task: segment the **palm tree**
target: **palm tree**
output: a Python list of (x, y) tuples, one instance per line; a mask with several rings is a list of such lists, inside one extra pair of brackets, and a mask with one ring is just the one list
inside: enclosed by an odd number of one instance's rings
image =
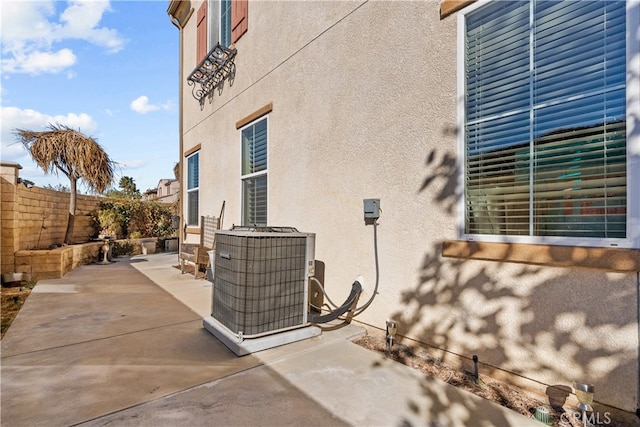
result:
[(50, 173), (57, 175), (59, 170), (68, 177), (70, 182), (70, 201), (68, 222), (64, 240), (64, 244), (71, 244), (75, 218), (77, 191), (77, 180), (82, 179), (90, 190), (100, 193), (104, 192), (113, 181), (113, 162), (96, 140), (66, 126), (59, 125), (50, 125), (48, 130), (41, 132), (19, 129), (14, 130), (17, 138), (29, 152), (34, 161), (46, 174)]
[(132, 177), (124, 176), (119, 180), (119, 188), (121, 188), (122, 192), (126, 197), (131, 198), (140, 198), (140, 192), (137, 187)]

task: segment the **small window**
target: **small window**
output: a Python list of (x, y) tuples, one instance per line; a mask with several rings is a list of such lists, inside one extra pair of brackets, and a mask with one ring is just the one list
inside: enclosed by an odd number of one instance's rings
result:
[(267, 226), (267, 197), (268, 193), (267, 164), (267, 156), (268, 134), (267, 118), (266, 117), (244, 127), (241, 131), (242, 155), (242, 169), (241, 174), (243, 198), (242, 215), (242, 221), (243, 225)]
[(188, 226), (197, 226), (199, 222), (199, 152), (197, 152), (187, 157), (187, 210), (186, 217)]

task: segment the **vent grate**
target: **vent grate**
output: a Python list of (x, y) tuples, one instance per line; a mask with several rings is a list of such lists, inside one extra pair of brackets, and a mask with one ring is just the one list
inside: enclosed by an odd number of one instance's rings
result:
[(215, 269), (215, 285), (212, 312), (213, 317), (234, 333), (249, 336), (301, 325), (305, 323), (306, 297), (306, 265), (307, 235), (300, 233), (278, 233), (222, 232), (217, 235), (217, 245)]

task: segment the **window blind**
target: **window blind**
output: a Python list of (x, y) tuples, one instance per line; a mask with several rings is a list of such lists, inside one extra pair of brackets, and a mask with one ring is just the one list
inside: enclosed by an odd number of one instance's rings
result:
[(267, 124), (267, 119), (265, 118), (249, 126), (242, 130), (242, 164), (243, 186), (243, 225), (267, 226), (267, 147), (268, 143)]
[(199, 220), (199, 153), (197, 152), (187, 158), (187, 225), (197, 225)]
[(242, 143), (243, 157), (242, 174), (246, 175), (266, 170), (267, 168), (267, 123), (265, 118), (255, 124), (246, 128), (242, 132)]
[(490, 2), (465, 16), (465, 44), (465, 231), (470, 234), (523, 235), (567, 237), (624, 238), (626, 234), (626, 94), (625, 1), (517, 2)]
[(244, 206), (244, 212), (243, 225), (267, 226), (267, 175), (262, 175), (257, 177), (245, 179), (243, 182)]
[(187, 189), (193, 189), (199, 187), (199, 153), (196, 153), (188, 157), (187, 162)]
[(198, 225), (199, 217), (198, 213), (199, 213), (199, 190), (188, 191), (187, 202), (187, 225), (192, 226)]

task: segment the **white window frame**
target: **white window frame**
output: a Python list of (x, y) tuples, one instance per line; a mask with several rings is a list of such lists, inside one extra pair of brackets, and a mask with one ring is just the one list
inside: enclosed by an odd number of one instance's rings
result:
[(640, 248), (640, 27), (640, 0), (626, 0), (626, 53), (627, 57), (626, 88), (627, 175), (627, 212), (626, 239), (531, 236), (469, 234), (465, 233), (465, 151), (465, 101), (466, 93), (465, 86), (466, 78), (464, 66), (465, 62), (465, 16), (491, 1), (501, 0), (483, 0), (475, 3), (460, 11), (457, 18), (457, 127), (458, 131), (457, 140), (457, 162), (458, 170), (456, 194), (457, 200), (457, 233), (460, 240), (474, 241), (520, 243), (578, 246), (612, 247)]
[[(239, 155), (241, 163), (240, 178), (240, 186), (241, 214), (240, 223), (243, 225), (250, 225), (245, 223), (245, 208), (244, 181), (250, 179), (262, 176), (265, 176), (267, 180), (267, 194), (266, 211), (267, 223), (268, 225), (269, 213), (269, 206), (270, 204), (268, 199), (270, 194), (269, 187), (269, 180), (268, 175), (270, 160), (270, 140), (269, 133), (270, 129), (269, 116), (265, 115), (254, 120), (239, 129), (239, 145), (240, 151)], [(244, 130), (255, 125), (262, 120), (266, 120), (267, 146), (267, 153), (266, 157), (267, 167), (262, 171), (246, 174), (242, 174), (242, 165), (244, 161), (243, 154), (243, 147), (242, 134)]]
[[(199, 200), (200, 162), (199, 155), (201, 150), (198, 150), (186, 157), (185, 161), (187, 170), (186, 177), (186, 181), (185, 185), (186, 193), (185, 203), (186, 219), (187, 226), (198, 226), (200, 221), (199, 206)], [(193, 187), (194, 188), (189, 188), (190, 164), (189, 159), (193, 158), (194, 156), (198, 156), (198, 185)], [(190, 193), (197, 192), (198, 196), (198, 211), (195, 216), (197, 218), (195, 223), (190, 222), (191, 216), (189, 200)]]

